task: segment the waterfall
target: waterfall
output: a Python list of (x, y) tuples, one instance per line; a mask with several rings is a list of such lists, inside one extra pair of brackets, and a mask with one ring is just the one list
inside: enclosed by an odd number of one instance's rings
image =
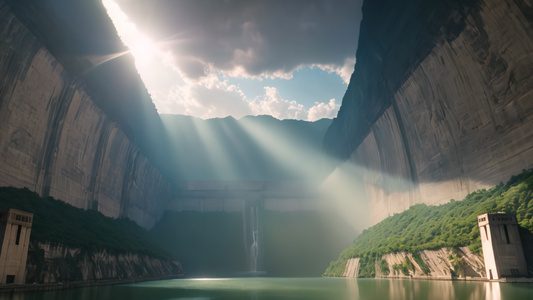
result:
[(250, 249), (250, 257), (251, 267), (250, 271), (253, 272), (257, 272), (257, 264), (259, 253), (259, 236), (258, 238), (259, 230), (259, 226), (258, 207), (251, 207), (251, 212), (250, 217), (251, 221), (252, 243)]

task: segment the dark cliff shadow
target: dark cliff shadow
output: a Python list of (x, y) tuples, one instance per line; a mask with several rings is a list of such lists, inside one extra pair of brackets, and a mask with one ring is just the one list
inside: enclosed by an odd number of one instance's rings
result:
[(533, 277), (533, 233), (519, 225), (519, 232), (526, 261), (528, 274), (529, 277)]

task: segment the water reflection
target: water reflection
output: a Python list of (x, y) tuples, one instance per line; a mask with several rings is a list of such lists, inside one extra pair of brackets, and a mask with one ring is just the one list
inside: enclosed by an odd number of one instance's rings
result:
[(488, 282), (486, 283), (485, 284), (485, 299), (488, 300), (501, 300), (500, 282)]
[[(390, 279), (347, 279), (346, 286), (348, 300), (354, 300), (377, 299), (375, 298), (404, 300), (413, 299), (457, 299), (480, 300), (478, 299), (492, 300), (513, 299), (530, 299), (529, 296), (533, 296), (533, 284), (528, 284), (518, 285), (506, 284), (509, 293), (503, 298), (499, 282), (480, 282), (446, 281), (412, 280)], [(527, 295), (526, 298), (521, 297)]]
[(90, 300), (95, 299), (132, 300), (168, 300), (187, 299), (208, 300), (282, 300), (286, 299), (297, 300), (364, 300), (383, 299), (414, 300), (425, 299), (506, 300), (533, 299), (533, 284), (516, 284), (489, 282), (434, 281), (418, 280), (370, 279), (316, 278), (231, 278), (229, 279), (216, 279), (196, 280), (188, 279), (160, 281), (126, 285), (85, 288), (62, 291), (24, 293), (0, 294), (0, 300), (41, 300), (64, 299)]

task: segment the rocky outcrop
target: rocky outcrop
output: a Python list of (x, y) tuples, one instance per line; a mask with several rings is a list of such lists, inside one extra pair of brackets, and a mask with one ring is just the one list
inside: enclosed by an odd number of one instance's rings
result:
[[(425, 274), (420, 263), (416, 261), (411, 253), (400, 252), (384, 255), (382, 259), (386, 260), (389, 267), (389, 274), (383, 274), (379, 268), (376, 268), (376, 277), (395, 277), (439, 279), (450, 279), (455, 278), (459, 279), (470, 278), (486, 278), (485, 273), (483, 260), (479, 256), (473, 255), (467, 247), (461, 247), (455, 254), (449, 249), (444, 248), (436, 250), (425, 250), (420, 252), (420, 256), (422, 263), (426, 265), (429, 271)], [(399, 270), (394, 270), (394, 265), (402, 265), (407, 258), (414, 267), (409, 270), (409, 274), (404, 274)]]
[(105, 250), (87, 250), (76, 248), (70, 248), (60, 245), (52, 245), (48, 243), (32, 243), (29, 252), (26, 279), (26, 283), (38, 283), (45, 284), (61, 282), (84, 282), (108, 280), (134, 280), (153, 279), (183, 275), (183, 270), (178, 262), (160, 258), (155, 258), (145, 254), (127, 253), (111, 253)]
[[(442, 248), (437, 250), (426, 250), (419, 252), (419, 261), (410, 253), (402, 252), (385, 254), (380, 258), (386, 262), (385, 268), (381, 266), (382, 261), (376, 260), (375, 267), (375, 276), (381, 278), (407, 278), (434, 279), (438, 280), (445, 279), (449, 280), (454, 279), (481, 279), (486, 278), (484, 263), (482, 257), (472, 254), (467, 247), (459, 247), (456, 252), (446, 248)], [(358, 278), (359, 258), (352, 258), (347, 260), (343, 277), (347, 277)]]
[(325, 144), (326, 153), (359, 166), (374, 223), (417, 203), (440, 204), (452, 199), (461, 200), (466, 194), (482, 188), (491, 187), (519, 172), (533, 166), (533, 80), (533, 7), (528, 0), (430, 1), (415, 0), (399, 2), (383, 0), (379, 1), (365, 1), (356, 67), (339, 113), (326, 135)]
[(159, 217), (164, 203), (169, 194), (170, 186), (159, 171), (131, 139), (131, 135), (124, 132), (125, 125), (111, 118), (98, 104), (99, 94), (88, 91), (84, 77), (75, 76), (64, 67), (41, 41), (14, 13), (6, 1), (0, 1), (0, 90), (0, 166), (0, 186), (28, 187), (42, 195), (61, 199), (79, 208), (96, 209), (109, 217), (128, 217), (143, 226), (150, 227)]
[(358, 277), (359, 265), (359, 258), (350, 258), (352, 259), (348, 259), (346, 265), (345, 270), (343, 274), (343, 277), (353, 278), (357, 278)]

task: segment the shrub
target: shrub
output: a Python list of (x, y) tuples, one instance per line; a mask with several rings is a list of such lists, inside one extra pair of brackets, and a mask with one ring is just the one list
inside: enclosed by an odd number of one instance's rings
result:
[(22, 189), (10, 187), (0, 187), (0, 208), (14, 208), (34, 214), (32, 229), (30, 238), (31, 242), (49, 242), (53, 244), (60, 244), (70, 247), (91, 250), (106, 249), (110, 251), (120, 253), (131, 252), (151, 255), (157, 257), (166, 258), (170, 257), (167, 253), (154, 245), (146, 230), (130, 220), (122, 218), (117, 219), (108, 217), (94, 210), (85, 210), (74, 207), (62, 201), (53, 199), (52, 197), (44, 198), (26, 188)]
[(386, 260), (384, 259), (382, 259), (380, 263), (380, 270), (383, 275), (389, 275), (390, 273), (389, 266)]

